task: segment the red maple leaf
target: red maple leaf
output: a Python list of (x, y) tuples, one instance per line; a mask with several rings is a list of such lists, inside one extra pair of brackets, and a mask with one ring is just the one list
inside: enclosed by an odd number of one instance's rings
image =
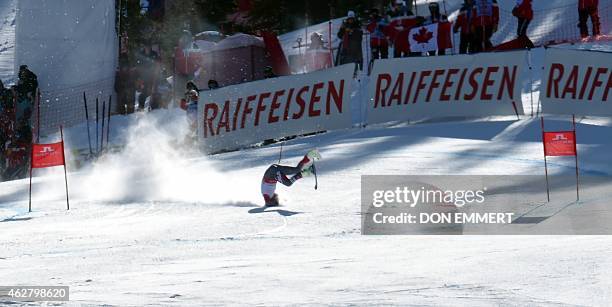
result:
[(433, 33), (429, 31), (428, 31), (426, 27), (421, 27), (416, 34), (413, 35), (413, 39), (419, 43), (424, 44), (428, 43), (433, 37)]

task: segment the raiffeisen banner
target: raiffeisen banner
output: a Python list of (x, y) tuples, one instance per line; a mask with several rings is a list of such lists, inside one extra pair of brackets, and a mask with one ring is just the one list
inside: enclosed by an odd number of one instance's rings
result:
[(315, 132), (325, 130), (351, 128), (351, 118), (349, 101), (350, 93), (350, 86), (355, 67), (352, 64), (306, 74), (280, 77), (236, 85), (201, 93), (198, 109), (198, 137), (205, 151), (210, 152), (233, 149), (270, 139)]
[(612, 116), (612, 94), (610, 90), (612, 86), (612, 53), (607, 52), (572, 50), (548, 48), (545, 54), (543, 81), (540, 93), (540, 97), (544, 113), (559, 114), (568, 114), (602, 116)]
[(378, 123), (391, 121), (454, 116), (481, 116), (522, 114), (521, 89), (522, 72), (527, 66), (527, 51), (517, 51), (515, 52), (485, 53), (474, 55), (437, 56), (380, 60), (375, 62), (369, 85), (369, 99), (367, 111), (367, 123)]

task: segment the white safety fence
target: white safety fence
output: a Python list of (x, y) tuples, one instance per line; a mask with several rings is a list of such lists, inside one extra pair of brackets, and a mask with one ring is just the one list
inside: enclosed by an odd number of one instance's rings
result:
[[(529, 91), (535, 81), (533, 77), (534, 70), (543, 67), (531, 67), (531, 51), (523, 50), (467, 55), (380, 60), (375, 62), (371, 76), (360, 74), (353, 78), (354, 65), (347, 65), (305, 74), (262, 80), (210, 91), (200, 99), (197, 122), (199, 139), (206, 151), (213, 152), (238, 148), (263, 141), (324, 130), (343, 129), (358, 125), (426, 119), (460, 117), (520, 116), (525, 114), (522, 94)], [(598, 115), (603, 117), (611, 113), (606, 101), (610, 96), (612, 53), (558, 49), (548, 49), (545, 54), (546, 71), (541, 95), (545, 95), (551, 77), (558, 91), (542, 98), (545, 113)], [(588, 97), (593, 91), (593, 100), (586, 103), (573, 97), (581, 91), (575, 84), (579, 84)], [(551, 73), (550, 60), (563, 63), (566, 67), (564, 73), (558, 68)], [(554, 95), (554, 100), (547, 96)]]
[[(40, 108), (40, 132), (42, 136), (51, 133), (55, 133), (60, 125), (67, 127), (85, 122), (86, 118), (85, 107), (83, 95), (85, 93), (87, 100), (88, 113), (91, 120), (95, 120), (96, 108), (96, 99), (98, 99), (98, 109), (100, 118), (104, 101), (107, 109), (111, 100), (111, 113), (117, 111), (117, 101), (114, 89), (114, 78), (111, 78), (74, 87), (49, 91), (41, 91)], [(32, 126), (36, 127), (35, 122)]]

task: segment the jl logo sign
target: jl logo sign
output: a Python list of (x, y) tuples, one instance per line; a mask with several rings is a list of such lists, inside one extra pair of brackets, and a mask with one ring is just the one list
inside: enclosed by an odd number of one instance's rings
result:
[(45, 146), (45, 148), (44, 146), (40, 152), (41, 153), (51, 153), (56, 151), (51, 147), (49, 146)]

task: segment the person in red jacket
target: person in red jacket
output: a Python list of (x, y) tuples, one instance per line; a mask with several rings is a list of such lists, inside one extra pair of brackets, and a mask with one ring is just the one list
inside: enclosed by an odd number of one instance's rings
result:
[[(438, 23), (439, 30), (443, 24), (448, 23), (448, 16), (441, 14), (439, 4), (436, 2), (432, 2), (428, 5), (430, 16), (426, 18), (424, 24), (426, 25), (431, 24)], [(439, 44), (438, 46), (437, 55), (446, 55), (446, 49)], [(430, 51), (427, 53), (431, 56), (436, 55), (436, 51)], [(449, 27), (446, 33), (450, 33), (450, 25)], [(438, 37), (438, 42), (440, 42), (440, 37)], [(439, 35), (442, 33), (439, 31)]]
[(512, 13), (517, 19), (518, 23), (517, 32), (517, 37), (527, 36), (527, 29), (529, 24), (533, 18), (533, 11), (531, 3), (531, 0), (517, 0), (517, 5), (513, 8)]
[(456, 33), (460, 31), (460, 39), (459, 54), (465, 54), (472, 51), (472, 47), (471, 47), (473, 39), (472, 31), (472, 27), (471, 23), (473, 10), (473, 0), (464, 0), (464, 3), (461, 8), (458, 16), (453, 27), (453, 32)]
[(387, 28), (387, 32), (389, 36), (394, 49), (393, 56), (394, 58), (407, 57), (420, 56), (420, 53), (412, 52), (410, 50), (410, 46), (408, 38), (409, 33), (412, 28), (418, 25), (422, 24), (422, 18), (411, 15), (412, 16), (404, 16), (392, 18)]
[(497, 30), (499, 22), (499, 8), (496, 0), (474, 0), (474, 7), (472, 11), (472, 32), (474, 36), (473, 52), (479, 52), (492, 49), (491, 37)]
[(389, 44), (385, 33), (385, 29), (387, 25), (385, 19), (380, 16), (378, 9), (372, 9), (370, 12), (370, 21), (366, 27), (370, 35), (370, 44), (372, 55), (372, 62), (376, 59), (384, 59), (388, 58), (388, 52)]
[(600, 35), (600, 25), (598, 13), (598, 0), (579, 0), (578, 6), (579, 18), (579, 26), (582, 39), (589, 36), (587, 22), (589, 17), (591, 18), (592, 26), (592, 32), (594, 37)]

